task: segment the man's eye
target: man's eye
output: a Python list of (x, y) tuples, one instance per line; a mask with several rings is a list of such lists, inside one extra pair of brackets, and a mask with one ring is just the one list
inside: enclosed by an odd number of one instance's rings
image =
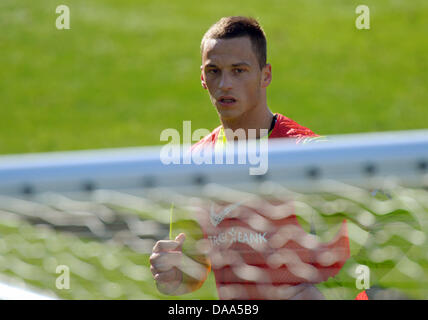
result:
[(235, 71), (233, 72), (238, 73), (242, 73), (246, 70), (239, 68), (233, 70)]
[(214, 74), (218, 73), (218, 70), (217, 69), (210, 69), (206, 72), (210, 74)]

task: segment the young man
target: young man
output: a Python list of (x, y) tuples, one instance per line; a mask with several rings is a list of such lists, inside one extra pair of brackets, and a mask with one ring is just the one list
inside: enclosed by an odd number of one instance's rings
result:
[[(198, 261), (200, 268), (187, 263), (198, 276), (191, 275), (183, 265), (184, 256), (181, 249), (185, 239), (185, 234), (179, 234), (176, 239), (156, 242), (150, 259), (152, 273), (160, 291), (166, 294), (177, 295), (193, 291), (201, 286), (211, 268), (215, 275), (218, 292), (220, 299), (323, 299), (322, 295), (314, 285), (325, 280), (338, 272), (349, 256), (349, 244), (345, 222), (333, 241), (326, 244), (317, 243), (315, 237), (306, 233), (300, 225), (289, 202), (280, 202), (274, 201), (227, 203), (219, 203), (201, 209), (197, 219), (203, 231), (205, 239), (209, 239), (211, 246), (205, 259), (200, 257), (191, 261)], [(269, 139), (287, 137), (296, 138), (297, 142), (318, 137), (311, 130), (280, 114), (273, 114), (267, 106), (266, 90), (272, 79), (272, 66), (266, 63), (266, 40), (264, 32), (256, 20), (244, 17), (229, 17), (221, 19), (209, 29), (202, 39), (201, 48), (202, 59), (201, 74), (201, 86), (208, 91), (211, 101), (218, 113), (221, 125), (192, 147), (192, 152), (197, 152), (205, 148), (214, 148), (234, 139), (233, 133), (240, 129), (248, 138), (250, 129), (256, 129), (257, 139), (267, 137), (260, 134), (262, 129), (267, 130)]]

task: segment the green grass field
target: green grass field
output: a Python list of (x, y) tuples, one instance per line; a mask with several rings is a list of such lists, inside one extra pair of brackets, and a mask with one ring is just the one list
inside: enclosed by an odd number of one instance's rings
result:
[[(214, 2), (156, 0), (152, 1), (78, 0), (59, 1), (1, 0), (0, 5), (0, 26), (3, 31), (0, 35), (0, 154), (150, 145), (160, 144), (160, 132), (166, 128), (182, 129), (182, 120), (192, 120), (192, 128), (214, 129), (219, 123), (217, 115), (200, 83), (199, 76), (200, 57), (199, 46), (202, 35), (211, 24), (225, 15), (250, 15), (260, 19), (268, 38), (268, 59), (273, 67), (273, 81), (268, 91), (268, 102), (272, 111), (282, 113), (321, 134), (414, 129), (427, 127), (428, 74), (426, 31), (428, 27), (428, 4), (426, 0), (365, 1), (371, 10), (371, 30), (356, 30), (355, 25), (357, 1), (328, 0), (324, 1), (307, 0), (231, 1), (218, 0)], [(55, 7), (66, 3), (71, 9), (71, 29), (60, 31), (55, 28)]]
[[(167, 128), (182, 130), (182, 120), (192, 120), (192, 130), (199, 128), (213, 129), (220, 123), (206, 92), (200, 87), (200, 40), (207, 28), (221, 17), (231, 15), (249, 15), (259, 19), (267, 34), (268, 42), (268, 61), (273, 65), (273, 81), (268, 90), (268, 104), (272, 111), (282, 113), (322, 135), (361, 132), (427, 128), (428, 110), (428, 44), (426, 37), (428, 26), (428, 2), (424, 0), (366, 0), (371, 16), (371, 30), (355, 29), (356, 8), (360, 1), (326, 0), (274, 0), (218, 1), (124, 0), (60, 0), (1, 0), (0, 6), (0, 154), (158, 145), (161, 131)], [(101, 255), (79, 257), (100, 272), (98, 277), (112, 283), (119, 281), (129, 285), (130, 295), (120, 295), (113, 287), (103, 290), (105, 282), (90, 283), (84, 278), (77, 277), (81, 292), (59, 293), (64, 298), (86, 297), (105, 298), (169, 298), (159, 294), (145, 268), (139, 278), (144, 279), (143, 292), (121, 274), (106, 268)], [(17, 230), (27, 227), (9, 222), (1, 222), (0, 252), (25, 262), (20, 276), (25, 280), (25, 267), (33, 262), (17, 243)], [(35, 268), (44, 269), (44, 278), (26, 281), (34, 286), (54, 289), (54, 272), (50, 268), (52, 261), (59, 262), (64, 255), (47, 250), (45, 254), (58, 260), (37, 260)], [(55, 27), (55, 7), (61, 4), (69, 5), (71, 12), (71, 30), (58, 31)], [(116, 260), (126, 259), (138, 266), (148, 266), (148, 256), (118, 250)], [(183, 298), (217, 298), (212, 273), (210, 279), (199, 292)], [(0, 270), (2, 274), (15, 275), (4, 263), (5, 259), (0, 259)], [(35, 246), (42, 239), (33, 239), (24, 232), (28, 242)], [(81, 240), (73, 238), (68, 245), (79, 244)], [(113, 249), (103, 245), (103, 255)], [(63, 240), (62, 235), (49, 235), (54, 239)]]

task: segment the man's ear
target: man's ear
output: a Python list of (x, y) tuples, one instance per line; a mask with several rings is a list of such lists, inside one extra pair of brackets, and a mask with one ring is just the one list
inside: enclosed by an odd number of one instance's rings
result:
[(201, 72), (201, 84), (204, 89), (208, 89), (208, 88), (205, 81), (203, 76), (203, 72)]
[(261, 85), (263, 89), (264, 88), (268, 87), (272, 80), (272, 68), (270, 64), (265, 64), (267, 65), (263, 67), (262, 72), (262, 81)]

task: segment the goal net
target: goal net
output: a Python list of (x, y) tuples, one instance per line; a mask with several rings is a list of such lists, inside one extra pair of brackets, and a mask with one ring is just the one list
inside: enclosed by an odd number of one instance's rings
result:
[[(179, 145), (177, 163), (161, 161), (162, 149), (153, 147), (1, 156), (0, 162), (0, 283), (14, 285), (48, 296), (63, 299), (283, 299), (302, 297), (307, 287), (315, 288), (325, 299), (355, 299), (362, 291), (371, 299), (428, 299), (428, 130), (333, 136), (323, 142), (307, 141), (298, 144), (280, 139), (269, 141), (265, 174), (249, 174), (254, 162), (217, 163), (185, 163), (186, 151)], [(156, 242), (175, 238), (180, 233), (186, 234), (183, 246), (184, 259), (177, 266), (191, 279), (206, 279), (198, 290), (181, 296), (167, 296), (158, 291), (150, 269), (149, 257)], [(239, 159), (237, 151), (231, 159)]]

